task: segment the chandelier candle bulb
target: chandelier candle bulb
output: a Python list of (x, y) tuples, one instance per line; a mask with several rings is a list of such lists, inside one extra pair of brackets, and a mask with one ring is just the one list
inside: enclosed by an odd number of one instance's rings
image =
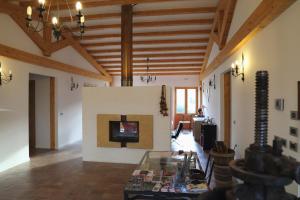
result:
[(57, 17), (53, 17), (52, 19), (52, 23), (53, 25), (57, 25), (58, 24), (58, 20)]
[(85, 21), (85, 17), (83, 16), (81, 16), (80, 21), (82, 25)]
[(32, 13), (32, 8), (33, 7), (29, 6), (27, 8), (27, 15), (29, 19), (31, 19)]
[(45, 0), (38, 0), (39, 4), (43, 6), (45, 5)]
[(76, 9), (79, 13), (82, 9), (82, 5), (81, 2), (78, 1), (76, 4)]

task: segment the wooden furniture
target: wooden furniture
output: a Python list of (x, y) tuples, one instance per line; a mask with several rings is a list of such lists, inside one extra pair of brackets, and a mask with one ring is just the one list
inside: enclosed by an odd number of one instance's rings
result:
[(201, 128), (200, 145), (202, 146), (203, 150), (207, 151), (213, 148), (214, 143), (215, 144), (217, 132), (217, 126), (215, 124), (211, 124), (203, 123), (201, 124)]
[(175, 116), (174, 127), (177, 127), (179, 123), (183, 123), (184, 125), (183, 129), (186, 130), (191, 130), (192, 128), (191, 122), (192, 120), (192, 115), (190, 114), (176, 114)]
[(195, 141), (198, 141), (196, 142), (200, 143), (201, 129), (201, 124), (204, 123), (205, 118), (203, 117), (193, 117), (192, 130), (193, 128), (193, 134)]
[(194, 117), (193, 120), (193, 134), (195, 141), (199, 143), (203, 148), (203, 150), (210, 150), (213, 146), (216, 140), (217, 132), (217, 127), (215, 124), (207, 123), (206, 119), (203, 117)]

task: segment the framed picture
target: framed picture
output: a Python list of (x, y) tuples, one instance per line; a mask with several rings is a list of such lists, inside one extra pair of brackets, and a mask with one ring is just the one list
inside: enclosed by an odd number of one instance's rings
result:
[(284, 109), (284, 99), (275, 99), (275, 109), (279, 111), (283, 111)]

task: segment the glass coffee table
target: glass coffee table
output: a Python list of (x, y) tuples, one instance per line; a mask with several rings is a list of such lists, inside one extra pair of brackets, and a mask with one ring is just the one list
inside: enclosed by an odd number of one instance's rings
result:
[(132, 175), (124, 189), (124, 200), (139, 199), (195, 199), (208, 190), (206, 179), (198, 158), (197, 153), (193, 152), (180, 152), (158, 151), (147, 151), (143, 157), (139, 165)]

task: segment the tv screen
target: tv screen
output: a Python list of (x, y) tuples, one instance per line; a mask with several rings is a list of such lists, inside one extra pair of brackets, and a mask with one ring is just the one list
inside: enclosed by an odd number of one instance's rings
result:
[(117, 142), (139, 142), (139, 122), (137, 121), (109, 121), (109, 127), (110, 137), (110, 141)]

